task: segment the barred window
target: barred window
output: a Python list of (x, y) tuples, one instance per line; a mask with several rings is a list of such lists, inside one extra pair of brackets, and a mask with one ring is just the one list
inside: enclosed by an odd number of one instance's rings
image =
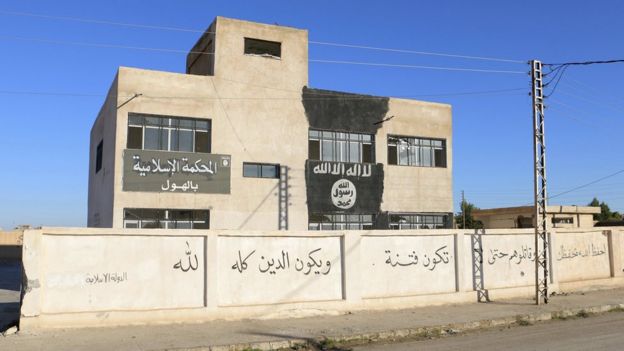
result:
[(355, 163), (374, 163), (374, 136), (370, 134), (328, 131), (314, 130), (309, 130), (309, 159), (314, 160)]
[(152, 228), (175, 229), (209, 229), (209, 210), (171, 209), (164, 209), (128, 208), (124, 210), (124, 228)]
[(446, 141), (438, 139), (431, 139), (411, 137), (393, 136), (388, 136), (388, 164), (393, 165), (401, 165), (427, 167), (446, 167)]
[(449, 214), (422, 214), (406, 213), (404, 214), (390, 214), (390, 218), (389, 225), (390, 229), (441, 229), (450, 227)]
[(372, 214), (311, 214), (309, 217), (309, 230), (364, 230), (373, 229), (373, 227), (375, 216)]
[(211, 153), (211, 121), (206, 119), (198, 119), (130, 113), (128, 120), (127, 149), (133, 149), (175, 151)]

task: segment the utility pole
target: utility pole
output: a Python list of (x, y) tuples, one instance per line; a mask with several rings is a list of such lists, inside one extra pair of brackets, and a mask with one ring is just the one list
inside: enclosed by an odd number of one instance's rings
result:
[(537, 306), (543, 302), (547, 305), (549, 295), (548, 291), (549, 277), (549, 240), (547, 230), (547, 217), (546, 208), (547, 204), (546, 161), (546, 155), (544, 121), (544, 96), (543, 85), (542, 62), (537, 60), (530, 60), (531, 69), (533, 117), (534, 155), (534, 208), (535, 230), (535, 283), (536, 293), (535, 297)]
[(466, 229), (466, 224), (465, 207), (465, 199), (464, 192), (462, 189), (462, 200), (461, 204), (462, 212), (462, 220), (463, 224), (462, 229)]

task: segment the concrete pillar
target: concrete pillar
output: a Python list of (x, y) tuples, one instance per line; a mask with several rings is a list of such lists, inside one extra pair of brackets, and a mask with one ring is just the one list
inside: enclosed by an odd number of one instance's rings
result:
[(342, 267), (343, 275), (342, 279), (343, 289), (343, 299), (349, 302), (349, 304), (361, 302), (361, 298), (362, 288), (361, 284), (366, 281), (360, 266), (361, 258), (361, 247), (362, 231), (348, 231), (346, 232), (342, 232), (342, 245), (341, 249), (342, 259)]
[(622, 239), (621, 237), (624, 233), (618, 230), (607, 230), (602, 232), (604, 233), (606, 232), (608, 239), (608, 245), (610, 265), (611, 277), (623, 277), (624, 273), (623, 269), (624, 267), (623, 254)]
[(459, 231), (454, 234), (454, 245), (455, 253), (454, 251), (455, 261), (455, 272), (456, 292), (473, 291), (472, 286), (466, 276), (467, 271), (471, 267), (466, 267), (465, 262), (465, 255), (471, 252), (466, 252), (465, 241), (465, 234), (463, 231)]
[[(205, 293), (205, 306), (210, 310), (216, 310), (218, 307), (218, 283), (219, 279), (218, 274), (218, 264), (217, 260), (218, 254), (218, 233), (213, 233), (205, 236), (205, 253), (206, 267), (205, 272), (206, 276), (204, 289)], [(223, 280), (226, 277), (222, 277)]]

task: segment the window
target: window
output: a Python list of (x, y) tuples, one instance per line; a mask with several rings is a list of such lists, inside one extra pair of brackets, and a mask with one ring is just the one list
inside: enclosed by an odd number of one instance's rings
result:
[(198, 152), (211, 153), (211, 121), (204, 119), (197, 119), (173, 117), (138, 114), (130, 114), (128, 121), (127, 148), (132, 149), (157, 150), (170, 151)]
[(406, 214), (390, 214), (389, 229), (441, 229), (450, 227), (449, 216), (448, 214), (417, 214), (410, 213)]
[(427, 167), (446, 167), (446, 145), (445, 140), (394, 136), (388, 136), (388, 164), (393, 165), (401, 165)]
[(266, 56), (264, 57), (281, 58), (281, 43), (279, 42), (269, 41), (257, 39), (249, 38), (244, 38), (244, 54)]
[(353, 133), (313, 130), (309, 130), (309, 159), (314, 160), (354, 163), (374, 163), (374, 136), (369, 134)]
[(124, 209), (124, 228), (152, 228), (175, 229), (209, 229), (209, 210), (163, 209)]
[(552, 223), (555, 224), (573, 224), (573, 217), (554, 217), (556, 218), (552, 218)]
[(280, 166), (277, 164), (272, 164), (250, 163), (243, 163), (243, 177), (264, 178), (280, 178)]
[(100, 171), (102, 167), (103, 149), (103, 140), (101, 140), (96, 149), (96, 153), (95, 172), (96, 174)]
[(375, 216), (371, 214), (311, 214), (309, 217), (309, 230), (364, 230), (373, 229), (374, 218)]

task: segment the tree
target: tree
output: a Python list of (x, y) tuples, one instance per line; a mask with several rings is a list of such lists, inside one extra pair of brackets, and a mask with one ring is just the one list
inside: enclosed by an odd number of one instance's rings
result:
[(600, 207), (602, 213), (598, 214), (594, 214), (593, 219), (599, 221), (622, 220), (622, 214), (616, 211), (612, 212), (609, 207), (605, 202), (600, 202), (595, 196), (587, 206)]
[[(455, 217), (455, 221), (457, 225), (457, 228), (464, 229), (480, 229), (483, 228), (483, 223), (480, 221), (474, 219), (472, 215), (472, 210), (476, 210), (480, 209), (473, 204), (465, 200), (460, 203), (460, 212), (456, 213)], [(464, 222), (464, 212), (465, 214), (465, 228), (463, 224)]]

